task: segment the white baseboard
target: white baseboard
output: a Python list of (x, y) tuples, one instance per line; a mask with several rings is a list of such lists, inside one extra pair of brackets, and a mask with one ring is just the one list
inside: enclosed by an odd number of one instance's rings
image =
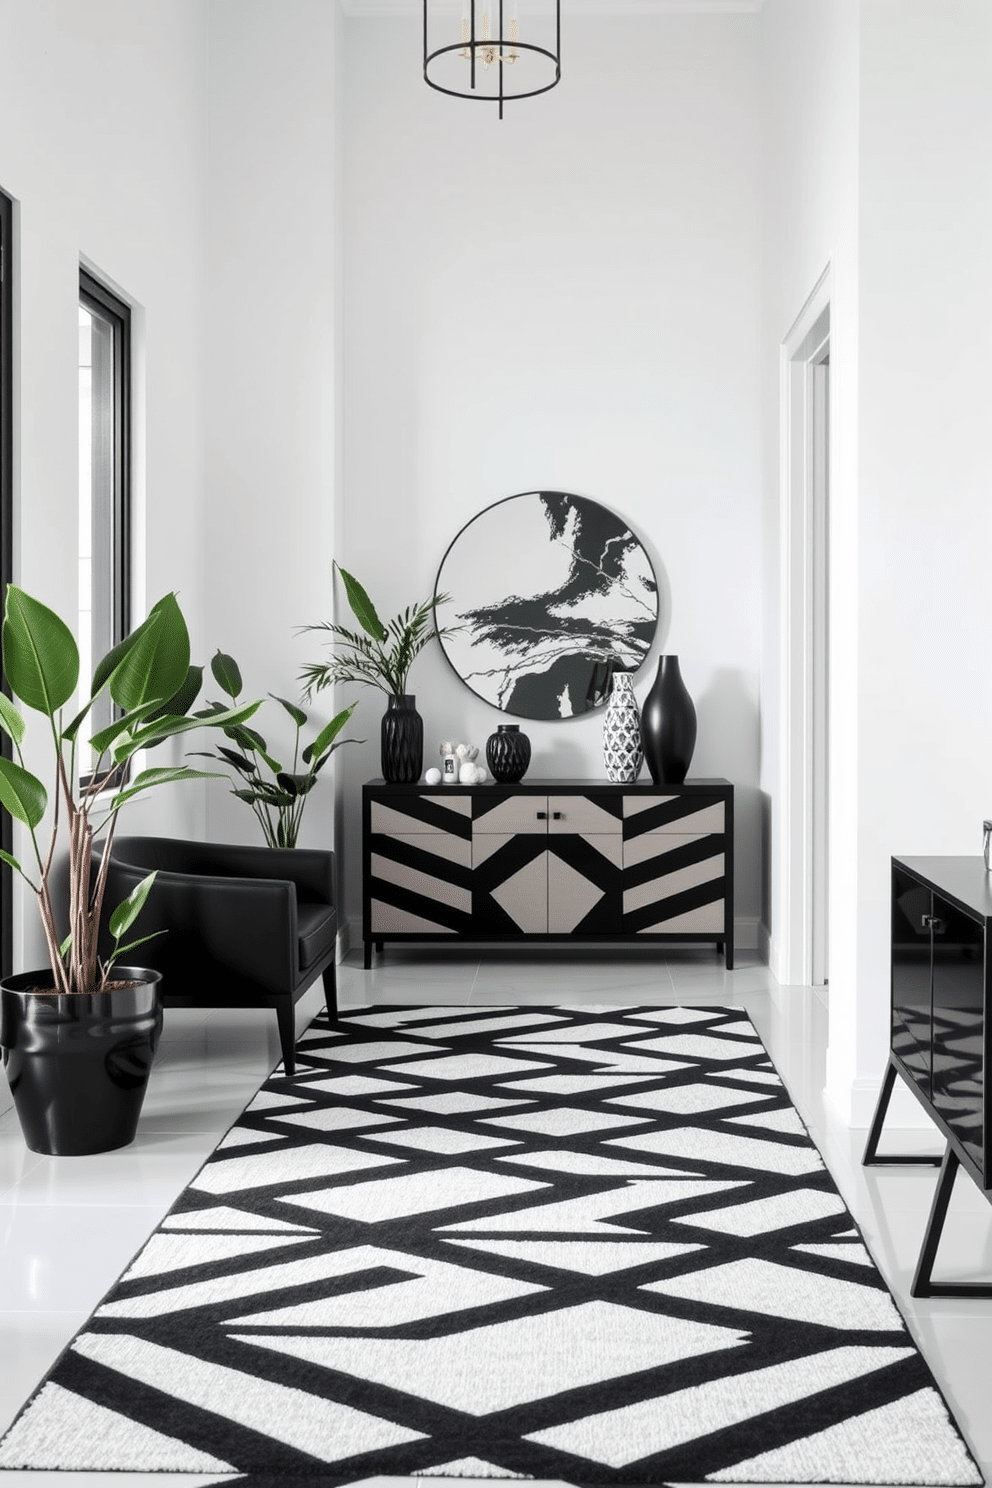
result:
[[(904, 1130), (933, 1132), (937, 1129), (920, 1104), (906, 1087), (901, 1078), (897, 1078), (889, 1105), (885, 1123), (885, 1130)], [(878, 1099), (881, 1084), (881, 1080), (855, 1080), (851, 1090), (851, 1127), (867, 1129), (871, 1125)]]

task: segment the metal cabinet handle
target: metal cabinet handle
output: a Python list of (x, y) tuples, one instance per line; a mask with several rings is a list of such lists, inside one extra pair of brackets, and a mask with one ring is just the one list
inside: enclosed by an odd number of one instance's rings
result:
[(946, 923), (937, 916), (926, 914), (921, 916), (921, 927), (924, 929), (931, 929), (936, 935), (944, 932)]
[(560, 820), (564, 818), (564, 813), (561, 811), (555, 811), (551, 814), (554, 820)]
[(535, 814), (537, 820), (546, 820), (549, 813), (542, 811), (537, 811)]

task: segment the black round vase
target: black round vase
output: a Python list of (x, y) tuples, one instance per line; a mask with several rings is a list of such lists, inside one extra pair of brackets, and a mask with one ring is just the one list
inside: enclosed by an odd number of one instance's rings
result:
[(654, 784), (679, 784), (684, 781), (690, 765), (696, 740), (697, 723), (694, 705), (681, 676), (678, 655), (660, 657), (656, 679), (645, 699), (641, 711), (641, 733), (645, 759)]
[(383, 778), (387, 783), (414, 783), (419, 780), (423, 766), (423, 721), (415, 706), (415, 695), (390, 695), (387, 711), (383, 716), (381, 726), (381, 766)]
[(500, 783), (515, 783), (522, 779), (530, 763), (531, 747), (529, 738), (520, 731), (519, 725), (498, 725), (496, 731), (488, 740), (486, 746), (486, 759), (494, 780)]
[(8, 1081), (26, 1144), (33, 1151), (49, 1155), (72, 1156), (106, 1152), (128, 1145), (134, 1138), (148, 1079), (162, 1027), (159, 972), (143, 968), (115, 966), (113, 979), (133, 984), (93, 994), (65, 995), (44, 990), (54, 985), (51, 970), (16, 975), (0, 981), (0, 1039)]

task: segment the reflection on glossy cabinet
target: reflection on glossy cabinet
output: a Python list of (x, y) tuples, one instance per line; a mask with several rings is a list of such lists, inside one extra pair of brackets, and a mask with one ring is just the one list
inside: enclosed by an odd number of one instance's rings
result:
[(548, 780), (514, 784), (432, 788), (370, 782), (364, 789), (364, 935), (367, 965), (372, 947), (388, 940), (429, 940), (458, 937), (482, 941), (567, 939), (708, 942), (725, 951), (728, 968), (733, 965), (733, 788), (726, 780), (692, 781), (679, 786), (636, 786)]

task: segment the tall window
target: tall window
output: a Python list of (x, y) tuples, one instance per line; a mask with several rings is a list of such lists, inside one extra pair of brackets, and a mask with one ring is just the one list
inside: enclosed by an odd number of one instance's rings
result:
[[(79, 596), (78, 634), (81, 665), (80, 692), (85, 701), (95, 664), (128, 633), (130, 622), (130, 317), (129, 307), (84, 269), (80, 271), (79, 318)], [(114, 706), (106, 692), (94, 707), (87, 735), (111, 723)], [(84, 777), (93, 771), (95, 761), (87, 757), (84, 744), (79, 766)]]

